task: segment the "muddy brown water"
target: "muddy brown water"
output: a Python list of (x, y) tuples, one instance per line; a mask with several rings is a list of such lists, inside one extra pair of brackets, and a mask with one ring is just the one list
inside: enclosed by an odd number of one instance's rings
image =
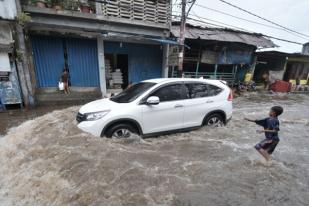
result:
[[(233, 119), (228, 126), (220, 128), (205, 128), (187, 133), (176, 134), (143, 140), (138, 137), (125, 140), (115, 140), (103, 138), (96, 138), (77, 129), (74, 118), (79, 107), (73, 107), (56, 111), (26, 122), (15, 128), (10, 129), (7, 135), (0, 139), (0, 205), (94, 205), (109, 205), (113, 206), (124, 205), (138, 206), (143, 205), (193, 206), (208, 205), (222, 206), (229, 205), (258, 206), (262, 205), (283, 206), (290, 206), (309, 205), (309, 97), (304, 95), (263, 95), (252, 94), (235, 100)], [(243, 121), (244, 116), (255, 118), (265, 117), (272, 105), (282, 105), (285, 111), (281, 118), (281, 141), (273, 155), (272, 165), (266, 165), (252, 147), (257, 143), (264, 136), (255, 132), (259, 127), (251, 123)]]

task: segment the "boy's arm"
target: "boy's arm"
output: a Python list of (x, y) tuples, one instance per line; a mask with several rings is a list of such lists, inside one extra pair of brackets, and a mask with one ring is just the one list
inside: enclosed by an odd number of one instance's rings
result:
[(247, 118), (243, 118), (246, 120), (250, 122), (256, 122), (256, 120), (251, 119)]
[(271, 130), (269, 129), (265, 129), (263, 130), (259, 130), (256, 132), (262, 133), (266, 132), (271, 133), (276, 133), (279, 131), (275, 129)]

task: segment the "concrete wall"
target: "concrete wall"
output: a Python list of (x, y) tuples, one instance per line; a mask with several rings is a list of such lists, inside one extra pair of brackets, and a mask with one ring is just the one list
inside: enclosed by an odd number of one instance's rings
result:
[(17, 15), (16, 6), (15, 0), (0, 0), (0, 17), (3, 19), (13, 20)]

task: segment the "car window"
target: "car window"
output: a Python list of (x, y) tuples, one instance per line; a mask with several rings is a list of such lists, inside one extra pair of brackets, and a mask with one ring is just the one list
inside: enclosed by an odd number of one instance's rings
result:
[(220, 93), (223, 90), (220, 88), (212, 85), (201, 83), (193, 83), (191, 84), (187, 84), (188, 89), (189, 87), (190, 98), (202, 98), (207, 97), (214, 96)]
[(219, 94), (220, 92), (221, 94), (222, 89), (216, 86), (212, 85), (208, 85), (209, 96), (215, 96)]
[(118, 103), (128, 103), (133, 101), (136, 99), (146, 91), (155, 85), (157, 83), (146, 82), (143, 82), (135, 84), (117, 95), (109, 99), (111, 100)]
[(168, 85), (161, 88), (156, 91), (149, 96), (155, 96), (159, 97), (160, 101), (160, 102), (173, 101), (181, 100), (190, 98), (189, 97), (189, 91), (187, 87), (186, 87), (182, 84), (171, 84), (173, 85)]
[(208, 93), (208, 89), (206, 84), (196, 83), (194, 84), (189, 84), (190, 90), (190, 94), (191, 98), (201, 98), (209, 96)]

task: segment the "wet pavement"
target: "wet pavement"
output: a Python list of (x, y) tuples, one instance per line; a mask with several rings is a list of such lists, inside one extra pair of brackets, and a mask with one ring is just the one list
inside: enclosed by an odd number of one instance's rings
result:
[[(56, 111), (26, 122), (18, 127), (11, 129), (5, 137), (0, 139), (0, 205), (130, 205), (134, 206), (145, 205), (198, 206), (202, 205), (219, 206), (231, 205), (256, 206), (266, 205), (279, 206), (292, 206), (309, 205), (309, 96), (299, 94), (287, 95), (259, 95), (254, 93), (235, 99), (233, 119), (228, 126), (220, 128), (204, 128), (191, 132), (151, 138), (143, 140), (138, 137), (125, 140), (117, 140), (102, 138), (96, 138), (77, 129), (74, 119), (78, 106)], [(263, 135), (256, 133), (258, 126), (243, 120), (245, 116), (251, 118), (261, 118), (267, 115), (269, 108), (274, 105), (282, 105), (286, 111), (280, 116), (281, 124), (281, 141), (273, 155), (273, 162), (267, 165), (252, 147), (262, 139)]]

